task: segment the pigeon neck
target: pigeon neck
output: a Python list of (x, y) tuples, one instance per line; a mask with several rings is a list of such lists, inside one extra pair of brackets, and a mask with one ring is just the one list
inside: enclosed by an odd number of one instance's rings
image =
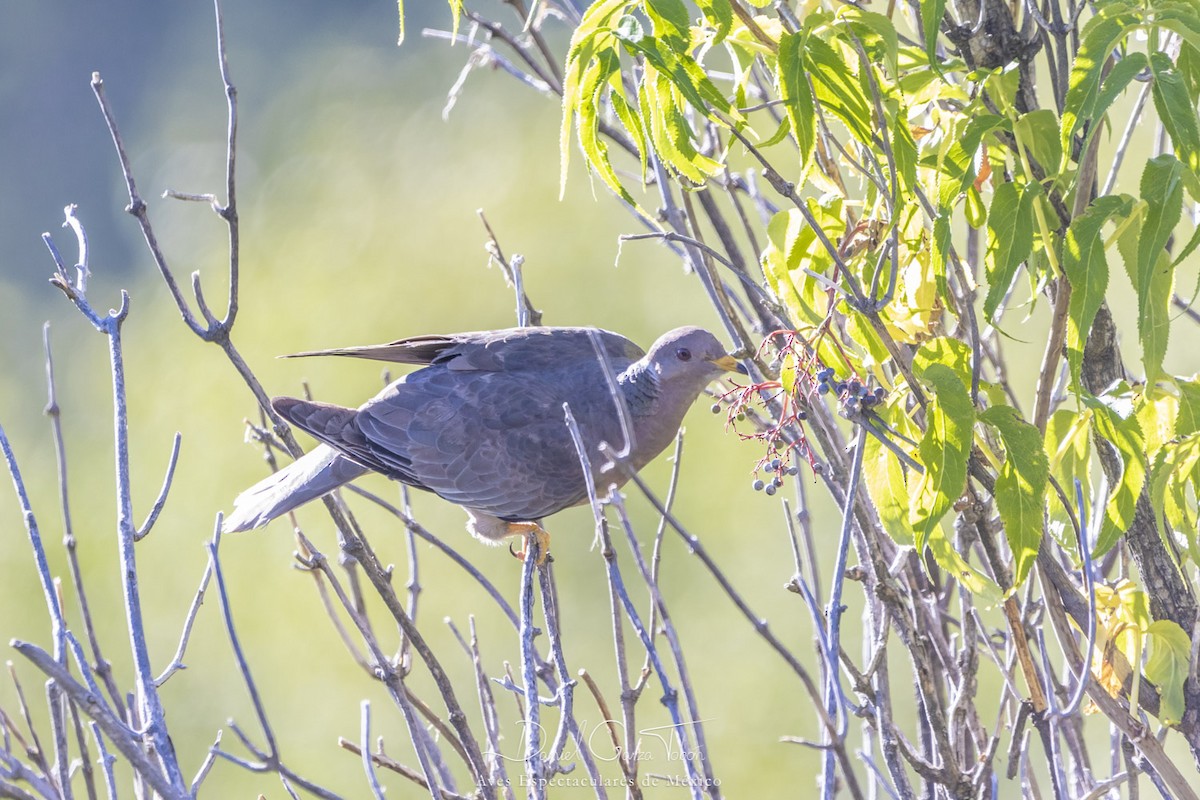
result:
[(660, 393), (657, 373), (648, 365), (642, 362), (636, 362), (618, 376), (618, 385), (631, 415), (636, 417), (652, 415)]

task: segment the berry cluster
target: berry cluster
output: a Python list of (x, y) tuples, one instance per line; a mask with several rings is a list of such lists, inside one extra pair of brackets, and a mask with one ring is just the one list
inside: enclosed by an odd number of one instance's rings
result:
[(798, 474), (798, 467), (794, 465), (787, 465), (778, 457), (763, 466), (768, 473), (773, 473), (769, 482), (756, 478), (752, 484), (752, 490), (757, 491), (762, 491), (769, 496), (774, 495), (783, 484), (784, 475), (791, 476)]
[(818, 394), (832, 393), (842, 401), (848, 411), (870, 408), (883, 402), (887, 392), (881, 387), (876, 387), (873, 391), (855, 377), (845, 381), (838, 381), (833, 367), (825, 367), (816, 373)]

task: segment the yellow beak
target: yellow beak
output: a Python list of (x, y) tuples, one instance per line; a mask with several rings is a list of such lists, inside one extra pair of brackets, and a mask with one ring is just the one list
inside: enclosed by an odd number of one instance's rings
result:
[(738, 372), (746, 375), (746, 369), (735, 359), (730, 355), (726, 355), (710, 360), (714, 365), (723, 370), (731, 372)]

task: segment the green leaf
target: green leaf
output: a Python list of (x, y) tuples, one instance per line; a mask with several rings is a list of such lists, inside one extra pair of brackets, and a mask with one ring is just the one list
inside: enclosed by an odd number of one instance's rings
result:
[(1185, 710), (1184, 684), (1188, 676), (1191, 653), (1191, 642), (1187, 634), (1178, 624), (1170, 620), (1157, 620), (1147, 627), (1151, 649), (1145, 668), (1145, 676), (1158, 687), (1160, 701), (1159, 722), (1169, 726), (1179, 723)]
[(1042, 436), (1036, 427), (1026, 422), (1012, 406), (1001, 405), (992, 407), (981, 414), (979, 419), (997, 430), (1005, 450), (1005, 460), (996, 481), (994, 497), (1015, 562), (1013, 589), (1022, 584), (1035, 560), (1042, 537), (1044, 521), (1044, 498), (1049, 476), (1049, 462), (1043, 447)]
[(805, 33), (786, 33), (781, 37), (777, 61), (777, 77), (786, 115), (796, 139), (801, 159), (801, 175), (806, 176), (815, 156), (816, 124), (815, 107), (804, 64), (804, 49)]
[(971, 367), (972, 353), (969, 345), (959, 339), (944, 336), (934, 338), (922, 343), (914, 355), (912, 365), (913, 370), (919, 379), (933, 364), (940, 364), (951, 369), (964, 386), (970, 386), (972, 381), (972, 371)]
[(1165, 445), (1155, 457), (1151, 468), (1150, 485), (1150, 498), (1152, 507), (1160, 511), (1175, 534), (1184, 537), (1188, 544), (1188, 549), (1194, 561), (1198, 555), (1195, 516), (1189, 494), (1189, 487), (1194, 491), (1200, 478), (1200, 434), (1192, 433)]
[(1063, 149), (1060, 137), (1057, 115), (1051, 109), (1038, 109), (1022, 115), (1013, 123), (1014, 132), (1019, 141), (1042, 167), (1049, 178), (1059, 173), (1062, 162)]
[[(768, 243), (762, 255), (764, 273), (775, 296), (788, 310), (798, 323), (819, 324), (829, 312), (827, 290), (804, 270), (824, 275), (832, 266), (832, 259), (824, 248), (817, 242), (815, 234), (798, 209), (790, 209), (775, 214), (768, 225)], [(811, 198), (806, 201), (813, 218), (828, 231), (840, 225), (841, 203), (836, 201), (831, 207), (824, 207), (816, 200)]]
[(1200, 51), (1193, 46), (1185, 43), (1182, 47), (1176, 62), (1176, 66), (1184, 80), (1189, 96), (1195, 104), (1200, 98)]
[(988, 249), (985, 260), (988, 289), (984, 304), (984, 317), (991, 322), (997, 309), (1011, 286), (1018, 267), (1031, 254), (1033, 241), (1033, 202), (1036, 194), (1041, 192), (1040, 184), (1030, 183), (1023, 193), (1016, 183), (1006, 182), (996, 187), (988, 216)]
[(647, 15), (653, 23), (655, 32), (661, 38), (668, 42), (678, 51), (685, 50), (689, 39), (690, 19), (686, 8), (682, 0), (644, 0), (643, 6)]
[(724, 41), (732, 28), (733, 20), (733, 13), (730, 0), (697, 0), (696, 4), (704, 16), (706, 22), (716, 30), (711, 42), (712, 45), (717, 45)]
[(854, 73), (847, 64), (839, 51), (817, 36), (809, 36), (804, 44), (805, 66), (812, 81), (815, 96), (824, 111), (840, 120), (860, 143), (871, 143), (874, 132), (873, 120), (868, 100)]
[(1153, 52), (1149, 57), (1152, 76), (1152, 96), (1159, 116), (1172, 141), (1179, 159), (1194, 174), (1200, 174), (1200, 126), (1195, 105), (1192, 101), (1183, 77), (1165, 53)]
[(599, 51), (579, 80), (579, 93), (588, 99), (579, 105), (577, 112), (577, 130), (581, 148), (584, 152), (589, 168), (614, 192), (627, 202), (636, 207), (636, 201), (620, 182), (609, 158), (605, 139), (600, 135), (600, 119), (597, 112), (600, 107), (600, 96), (608, 85), (611, 77), (620, 72), (620, 63), (616, 53), (611, 50)]
[(1073, 486), (1076, 477), (1085, 478), (1089, 461), (1090, 447), (1089, 435), (1092, 415), (1065, 409), (1060, 409), (1051, 415), (1046, 429), (1044, 450), (1050, 455), (1049, 465), (1052, 472), (1058, 479), (1062, 486)]
[(978, 115), (971, 118), (964, 126), (960, 134), (953, 139), (938, 163), (938, 167), (941, 177), (938, 190), (939, 208), (949, 208), (960, 194), (968, 190), (974, 182), (976, 176), (975, 157), (984, 135), (999, 128), (1004, 128), (1008, 125), (1005, 119), (996, 115)]
[(1086, 338), (1107, 290), (1109, 272), (1100, 230), (1108, 219), (1128, 208), (1128, 200), (1110, 195), (1095, 200), (1084, 213), (1073, 220), (1068, 230), (1063, 249), (1062, 267), (1073, 289), (1068, 308), (1067, 354), (1073, 385), (1078, 386)]
[(1070, 72), (1067, 95), (1062, 115), (1062, 148), (1065, 153), (1072, 152), (1071, 143), (1079, 127), (1086, 122), (1094, 122), (1096, 118), (1102, 74), (1109, 55), (1139, 18), (1128, 7), (1120, 3), (1112, 3), (1098, 11), (1085, 25), (1082, 32), (1082, 40)]
[(1079, 152), (1085, 151), (1090, 142), (1104, 127), (1098, 122), (1108, 111), (1114, 102), (1124, 91), (1135, 77), (1148, 67), (1148, 61), (1144, 53), (1135, 51), (1129, 53), (1114, 65), (1108, 75), (1104, 77), (1103, 82), (1090, 111), (1091, 117), (1097, 123), (1090, 126)]
[(917, 183), (918, 148), (905, 114), (897, 114), (893, 120), (892, 129), (892, 149), (894, 154), (899, 181), (900, 191), (907, 194), (912, 193), (912, 189)]
[(1129, 226), (1118, 242), (1138, 298), (1138, 328), (1147, 383), (1153, 384), (1161, 372), (1168, 342), (1173, 271), (1170, 259), (1165, 249), (1182, 215), (1183, 165), (1171, 155), (1165, 154), (1147, 161), (1141, 180), (1141, 195), (1147, 206), (1141, 226)]
[[(559, 139), (560, 161), (560, 198), (565, 193), (570, 157), (570, 136), (573, 123), (581, 116), (586, 116), (591, 126), (598, 125), (598, 88), (594, 80), (594, 61), (608, 53), (614, 57), (617, 40), (609, 30), (625, 12), (630, 4), (629, 0), (599, 0), (588, 8), (572, 35), (564, 70), (563, 91), (563, 111)], [(607, 163), (606, 152), (595, 144), (598, 136), (594, 129), (588, 132), (591, 145), (584, 147), (586, 159), (600, 158), (602, 163)], [(622, 196), (632, 203), (632, 197), (622, 190)], [(592, 85), (587, 85), (585, 80), (591, 73)], [(585, 132), (580, 129), (581, 148)]]
[(640, 42), (645, 36), (645, 32), (641, 22), (637, 17), (631, 14), (625, 14), (619, 20), (613, 32), (615, 37), (620, 40), (632, 43)]
[(1004, 596), (997, 584), (989, 578), (970, 566), (954, 547), (952, 542), (946, 536), (941, 525), (936, 525), (928, 538), (927, 546), (935, 561), (939, 566), (958, 581), (973, 596), (973, 601), (983, 608), (993, 608), (998, 606), (1004, 601)]
[(1200, 377), (1195, 376), (1189, 380), (1176, 379), (1176, 384), (1180, 394), (1180, 406), (1176, 424), (1176, 435), (1182, 437), (1200, 431)]
[[(915, 474), (910, 476), (896, 455), (873, 436), (866, 436), (862, 477), (885, 530), (892, 539), (900, 545), (911, 546), (913, 542), (913, 530), (909, 523), (910, 493), (909, 478), (920, 479)], [(907, 423), (907, 417), (902, 413), (888, 413), (886, 419), (891, 422), (898, 418)], [(911, 431), (901, 429), (907, 435), (912, 435)]]
[(895, 23), (885, 15), (851, 5), (839, 7), (837, 15), (838, 22), (848, 23), (867, 51), (876, 60), (884, 60), (890, 74), (894, 75), (899, 72), (898, 61), (899, 42)]
[(920, 0), (920, 14), (927, 62), (938, 74), (942, 74), (941, 65), (941, 60), (937, 52), (937, 45), (940, 25), (945, 14), (946, 0)]
[(949, 297), (946, 266), (950, 252), (951, 232), (951, 211), (949, 206), (944, 206), (939, 211), (938, 215), (934, 221), (933, 232), (932, 264), (938, 295), (943, 298)]
[(968, 459), (973, 441), (974, 407), (963, 383), (952, 369), (940, 363), (928, 365), (920, 378), (932, 388), (936, 396), (926, 407), (926, 430), (919, 443), (918, 452), (925, 471), (913, 497), (909, 517), (915, 533), (915, 546), (922, 551), (935, 527), (963, 492), (966, 484)]
[(1125, 417), (1104, 400), (1112, 402), (1112, 398), (1096, 398), (1085, 394), (1081, 396), (1083, 402), (1093, 413), (1093, 423), (1097, 435), (1115, 445), (1122, 462), (1122, 474), (1115, 486), (1110, 487), (1110, 499), (1105, 510), (1105, 516), (1094, 552), (1094, 557), (1100, 557), (1113, 547), (1124, 533), (1132, 526), (1137, 499), (1141, 492), (1146, 478), (1145, 441), (1136, 417), (1131, 412)]

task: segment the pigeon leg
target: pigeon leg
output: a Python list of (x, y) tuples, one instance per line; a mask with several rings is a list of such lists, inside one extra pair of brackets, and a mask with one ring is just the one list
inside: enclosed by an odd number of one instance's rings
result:
[(505, 536), (522, 536), (522, 545), (520, 550), (513, 551), (514, 555), (523, 561), (528, 551), (528, 543), (531, 538), (536, 539), (537, 547), (537, 557), (536, 566), (544, 565), (549, 555), (550, 534), (536, 522), (508, 522)]

